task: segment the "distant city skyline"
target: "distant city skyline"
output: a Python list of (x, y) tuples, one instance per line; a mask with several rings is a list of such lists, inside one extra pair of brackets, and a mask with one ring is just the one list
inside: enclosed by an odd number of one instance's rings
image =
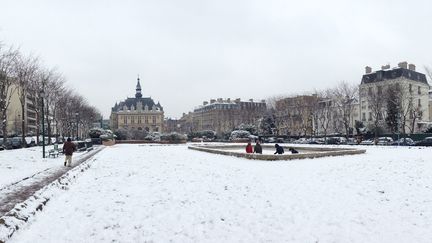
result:
[(204, 101), (213, 98), (265, 99), (274, 96), (307, 92), (331, 87), (342, 81), (359, 84), (366, 65), (378, 70), (383, 65), (397, 66), (398, 62), (405, 61), (415, 64), (419, 72), (424, 72), (424, 66), (432, 66), (432, 35), (429, 30), (429, 25), (432, 21), (431, 11), (432, 3), (426, 0), (404, 1), (352, 1), (332, 0), (323, 2), (318, 0), (298, 2), (277, 0), (267, 1), (190, 1), (86, 1), (80, 0), (71, 2), (48, 0), (35, 2), (28, 0), (19, 1), (5, 0), (2, 4), (2, 13), (0, 17), (0, 41), (5, 44), (19, 46), (23, 52), (39, 55), (48, 67), (57, 67), (67, 79), (67, 85), (81, 94), (108, 119), (112, 105), (126, 97), (134, 97), (137, 75), (140, 75), (143, 95), (151, 97), (165, 108), (165, 117), (179, 118), (183, 112), (191, 111)]

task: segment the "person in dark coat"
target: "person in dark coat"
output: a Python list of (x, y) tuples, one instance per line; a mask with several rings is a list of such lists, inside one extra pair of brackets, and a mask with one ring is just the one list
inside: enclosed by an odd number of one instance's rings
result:
[(293, 154), (298, 154), (299, 153), (296, 149), (292, 148), (289, 148), (289, 151)]
[(258, 140), (257, 139), (256, 144), (254, 147), (254, 152), (258, 154), (262, 154), (262, 148), (260, 144), (260, 141)]
[(249, 142), (247, 146), (246, 147), (246, 153), (253, 153), (253, 148), (250, 142)]
[(278, 145), (279, 144), (275, 144), (275, 146), (276, 150), (274, 154), (283, 154), (284, 152), (284, 151), (283, 147)]
[(65, 159), (64, 166), (66, 166), (70, 167), (72, 162), (72, 158), (73, 152), (77, 151), (76, 150), (76, 146), (75, 144), (71, 142), (71, 138), (68, 138), (66, 142), (64, 143), (63, 148), (63, 152), (65, 155)]

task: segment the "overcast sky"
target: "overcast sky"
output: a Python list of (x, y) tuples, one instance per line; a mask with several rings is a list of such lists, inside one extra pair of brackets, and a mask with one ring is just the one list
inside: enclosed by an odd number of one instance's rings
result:
[(432, 66), (432, 1), (367, 0), (359, 1), (329, 0), (325, 1), (253, 0), (178, 0), (128, 1), (76, 0), (72, 1), (50, 0), (0, 0), (0, 42), (21, 46), (22, 52), (38, 54), (48, 67), (57, 67), (67, 79), (68, 85), (84, 96), (107, 117), (115, 102), (134, 95), (137, 75), (140, 74), (144, 96), (150, 96), (161, 103), (164, 108), (166, 117), (178, 117), (211, 98), (222, 98), (263, 99), (276, 95), (297, 93), (330, 87), (343, 80), (359, 84), (365, 66), (369, 65), (376, 69), (385, 64), (397, 65), (401, 60), (415, 63), (421, 72), (425, 65)]

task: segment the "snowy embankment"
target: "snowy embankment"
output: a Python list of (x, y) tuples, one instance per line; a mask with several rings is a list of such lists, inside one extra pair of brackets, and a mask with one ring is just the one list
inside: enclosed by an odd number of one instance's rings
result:
[(69, 190), (51, 199), (43, 211), (12, 238), (12, 242), (216, 242), (429, 242), (432, 237), (432, 173), (431, 148), (366, 147), (368, 153), (360, 155), (274, 162), (255, 161), (189, 150), (184, 146), (157, 146), (118, 145), (106, 149), (97, 155), (91, 167), (79, 177)]

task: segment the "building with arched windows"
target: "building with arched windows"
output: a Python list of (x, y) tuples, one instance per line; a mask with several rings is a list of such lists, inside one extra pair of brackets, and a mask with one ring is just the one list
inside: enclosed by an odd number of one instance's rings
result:
[(132, 131), (163, 132), (164, 114), (163, 108), (158, 101), (156, 104), (151, 97), (143, 97), (140, 83), (140, 79), (138, 77), (136, 88), (136, 93), (134, 98), (128, 98), (121, 102), (115, 104), (111, 111), (110, 121), (112, 130), (116, 130), (120, 128), (126, 129)]

